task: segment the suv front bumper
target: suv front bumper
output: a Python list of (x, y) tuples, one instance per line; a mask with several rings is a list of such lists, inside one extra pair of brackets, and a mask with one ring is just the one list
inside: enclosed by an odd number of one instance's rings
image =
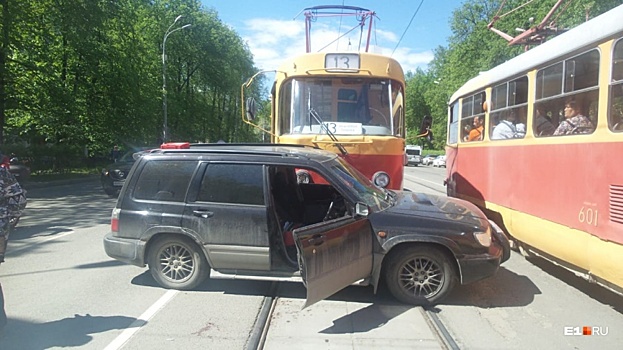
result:
[(458, 260), (461, 270), (461, 284), (467, 284), (495, 275), (501, 264), (510, 258), (510, 246), (509, 241), (502, 229), (491, 220), (488, 220), (491, 226), (492, 232), (492, 242), (488, 253), (484, 255), (466, 256)]
[(145, 242), (135, 239), (127, 239), (114, 236), (112, 232), (109, 232), (104, 238), (104, 248), (107, 255), (113, 258), (123, 262), (141, 267), (145, 267), (144, 254)]

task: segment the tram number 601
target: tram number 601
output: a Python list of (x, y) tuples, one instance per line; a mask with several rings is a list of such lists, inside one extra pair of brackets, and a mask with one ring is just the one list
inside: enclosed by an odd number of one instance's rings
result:
[(597, 226), (598, 222), (598, 212), (596, 209), (590, 208), (582, 207), (579, 212), (578, 215), (578, 220), (582, 223), (586, 223), (593, 226)]

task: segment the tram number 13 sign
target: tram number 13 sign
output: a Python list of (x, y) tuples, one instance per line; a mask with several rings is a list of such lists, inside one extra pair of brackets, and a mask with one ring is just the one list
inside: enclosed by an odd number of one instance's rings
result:
[(360, 62), (358, 54), (327, 54), (325, 57), (325, 69), (330, 70), (336, 71), (343, 70), (356, 70), (360, 68)]

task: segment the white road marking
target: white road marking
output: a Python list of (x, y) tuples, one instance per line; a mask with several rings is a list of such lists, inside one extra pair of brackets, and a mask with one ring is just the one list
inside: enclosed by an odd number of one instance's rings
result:
[(180, 291), (177, 290), (169, 290), (126, 329), (103, 350), (116, 350), (121, 349), (130, 338), (137, 332), (159, 311)]

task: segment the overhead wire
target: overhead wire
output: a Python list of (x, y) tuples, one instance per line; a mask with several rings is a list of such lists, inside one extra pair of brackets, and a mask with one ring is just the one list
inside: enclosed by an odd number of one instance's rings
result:
[(411, 19), (405, 30), (401, 36), (396, 46), (392, 52), (393, 53), (389, 56), (393, 56), (394, 53), (398, 47), (400, 43), (404, 37), (407, 31), (412, 23), (420, 8), (423, 3), (424, 0), (421, 0), (421, 1), (411, 18)]
[[(340, 16), (339, 24), (338, 29), (338, 38), (339, 36), (341, 31), (342, 17), (344, 16)], [(336, 44), (336, 50), (339, 50), (339, 38)], [(342, 0), (342, 8), (344, 5), (344, 0)], [(343, 15), (343, 8), (341, 12)]]
[(360, 26), (358, 25), (355, 26), (340, 36), (323, 47), (318, 50), (318, 52), (320, 52), (326, 48), (339, 40), (343, 37), (345, 36)]
[[(497, 16), (497, 13), (496, 16), (497, 17), (500, 19), (522, 8), (523, 8), (535, 0), (530, 0), (521, 5), (518, 6), (503, 14), (504, 15)], [(501, 4), (504, 5), (504, 4), (505, 3)], [(501, 11), (501, 6), (500, 9)]]
[(565, 12), (565, 11), (569, 5), (570, 5), (573, 0), (569, 0), (564, 6), (561, 11), (560, 10), (552, 22), (557, 23), (558, 19), (563, 12)]

